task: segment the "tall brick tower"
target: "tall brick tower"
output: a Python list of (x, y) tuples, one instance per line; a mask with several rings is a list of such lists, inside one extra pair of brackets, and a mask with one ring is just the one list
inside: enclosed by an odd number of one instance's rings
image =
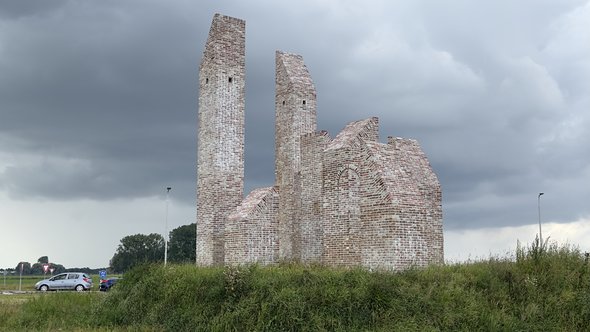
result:
[(219, 265), (224, 263), (224, 228), (227, 217), (242, 201), (244, 184), (244, 121), (245, 97), (245, 21), (215, 13), (210, 29), (199, 71), (198, 149), (197, 162), (197, 235), (196, 257), (198, 265)]
[(279, 258), (290, 260), (299, 260), (301, 255), (301, 236), (299, 224), (300, 198), (300, 181), (301, 162), (300, 139), (302, 135), (315, 132), (317, 124), (316, 116), (316, 92), (313, 82), (301, 56), (277, 51), (276, 55), (275, 102), (276, 117), (275, 124), (275, 173), (279, 194), (279, 232)]

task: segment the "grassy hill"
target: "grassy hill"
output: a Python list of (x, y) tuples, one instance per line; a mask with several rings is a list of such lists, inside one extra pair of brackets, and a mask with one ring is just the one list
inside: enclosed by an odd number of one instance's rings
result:
[[(109, 294), (86, 294), (66, 293), (36, 297), (23, 303), (21, 308), (10, 315), (0, 326), (36, 329), (57, 328), (61, 325), (86, 329), (146, 330), (271, 331), (467, 331), (479, 330), (500, 331), (582, 331), (590, 327), (590, 269), (586, 257), (575, 248), (555, 245), (544, 248), (535, 243), (529, 247), (517, 249), (513, 258), (490, 258), (484, 261), (408, 270), (400, 273), (372, 272), (359, 269), (339, 269), (291, 264), (269, 267), (252, 266), (237, 268), (198, 268), (191, 265), (142, 266), (126, 274), (123, 281)], [(76, 314), (77, 320), (62, 319), (61, 323), (55, 318), (68, 313), (63, 308), (78, 301), (86, 301)], [(64, 296), (58, 313), (47, 309), (57, 302), (55, 295)]]

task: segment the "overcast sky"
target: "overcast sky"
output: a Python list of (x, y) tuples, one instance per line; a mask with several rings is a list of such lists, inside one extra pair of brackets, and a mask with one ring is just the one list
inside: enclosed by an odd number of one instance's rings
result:
[(538, 192), (546, 193), (541, 198), (543, 235), (590, 250), (590, 103), (590, 0), (535, 0), (361, 1), (343, 0), (257, 1), (125, 0), (0, 0), (0, 267), (15, 267), (19, 261), (35, 262), (41, 255), (68, 267), (106, 267), (122, 237), (133, 234), (164, 233), (166, 214), (166, 186), (171, 186), (168, 220), (169, 230), (195, 221), (198, 67), (214, 12), (246, 19), (246, 191), (274, 183), (274, 50), (302, 54), (316, 85), (318, 102), (318, 129), (328, 130), (333, 138), (348, 122), (374, 116), (380, 117), (381, 141), (392, 135), (419, 140), (442, 184), (446, 258), (454, 261), (505, 254), (516, 247), (517, 240), (530, 244), (538, 231)]

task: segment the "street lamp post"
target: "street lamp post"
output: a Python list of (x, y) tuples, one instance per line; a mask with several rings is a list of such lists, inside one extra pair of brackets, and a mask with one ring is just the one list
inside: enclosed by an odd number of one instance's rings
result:
[(166, 200), (166, 208), (165, 227), (165, 232), (164, 236), (165, 246), (164, 264), (166, 267), (167, 263), (168, 241), (168, 213), (169, 197), (169, 193), (171, 189), (171, 187), (167, 187)]
[(538, 212), (539, 230), (539, 239), (541, 246), (542, 244), (542, 238), (541, 221), (541, 217), (540, 200), (541, 196), (545, 194), (542, 192), (538, 194)]

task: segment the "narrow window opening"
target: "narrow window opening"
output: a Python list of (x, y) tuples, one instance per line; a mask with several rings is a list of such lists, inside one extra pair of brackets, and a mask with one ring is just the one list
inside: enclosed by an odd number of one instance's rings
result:
[(303, 100), (302, 104), (305, 105), (306, 105), (306, 100)]
[(209, 80), (210, 79), (206, 78), (205, 83), (208, 84)]
[(282, 101), (282, 105), (285, 105), (287, 103), (284, 101)]
[(232, 77), (229, 77), (228, 80), (229, 83), (232, 83), (233, 79)]

